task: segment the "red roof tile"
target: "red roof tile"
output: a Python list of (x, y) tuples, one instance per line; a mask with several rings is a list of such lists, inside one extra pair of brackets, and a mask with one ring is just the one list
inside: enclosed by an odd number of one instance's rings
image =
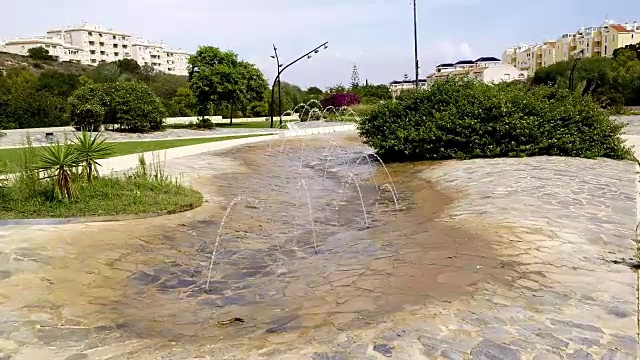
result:
[(609, 27), (619, 33), (629, 33), (634, 31), (630, 30), (629, 30), (625, 28), (625, 27), (618, 24), (611, 24), (613, 25), (609, 25)]

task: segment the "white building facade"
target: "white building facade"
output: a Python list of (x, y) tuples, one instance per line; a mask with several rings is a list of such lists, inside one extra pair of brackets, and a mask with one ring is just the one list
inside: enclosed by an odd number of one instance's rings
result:
[(88, 53), (80, 47), (75, 46), (56, 39), (54, 39), (43, 37), (34, 37), (32, 38), (15, 39), (2, 42), (0, 42), (0, 51), (10, 53), (26, 56), (29, 50), (33, 48), (42, 47), (49, 51), (50, 55), (55, 57), (60, 61), (65, 61), (83, 63), (88, 59)]
[[(475, 60), (462, 60), (455, 63), (445, 63), (437, 65), (435, 69), (424, 79), (420, 79), (420, 88), (427, 88), (436, 81), (451, 77), (465, 77), (492, 84), (517, 80), (523, 81), (527, 79), (527, 72), (516, 68), (515, 66), (494, 57), (482, 57)], [(415, 87), (415, 81), (406, 79), (402, 81), (393, 81), (390, 85), (393, 97), (397, 96), (401, 91), (407, 89)]]
[(100, 25), (85, 24), (47, 31), (46, 36), (23, 39), (8, 40), (0, 44), (0, 51), (18, 54), (26, 56), (28, 48), (43, 46), (54, 56), (58, 57), (60, 61), (68, 61), (95, 66), (101, 63), (113, 62), (124, 59), (133, 59), (141, 65), (151, 65), (157, 70), (172, 74), (184, 76), (188, 75), (187, 68), (189, 54), (182, 50), (173, 50), (163, 44), (157, 44), (141, 39), (133, 40), (132, 35), (119, 31), (102, 28)]

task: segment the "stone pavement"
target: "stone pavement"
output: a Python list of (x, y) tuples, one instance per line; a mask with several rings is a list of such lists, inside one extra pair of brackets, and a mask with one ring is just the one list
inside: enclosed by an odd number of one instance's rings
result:
[[(637, 274), (626, 265), (635, 260), (636, 166), (630, 162), (544, 157), (535, 158), (456, 161), (427, 165), (415, 175), (416, 180), (424, 179), (456, 198), (434, 222), (458, 228), (488, 241), (484, 250), (474, 242), (456, 242), (454, 254), (399, 252), (395, 259), (421, 259), (427, 256), (441, 270), (436, 280), (444, 287), (461, 280), (444, 270), (457, 258), (469, 273), (462, 286), (472, 292), (447, 299), (434, 295), (377, 319), (348, 311), (331, 326), (311, 326), (295, 332), (296, 319), (283, 320), (258, 338), (233, 336), (244, 327), (234, 328), (204, 344), (189, 343), (189, 339), (125, 336), (128, 331), (136, 335), (136, 326), (112, 322), (130, 305), (116, 302), (111, 311), (101, 313), (102, 304), (111, 304), (123, 294), (107, 290), (108, 281), (138, 271), (148, 259), (160, 256), (162, 240), (187, 258), (193, 257), (190, 237), (177, 242), (167, 232), (171, 223), (194, 237), (201, 236), (212, 209), (207, 207), (176, 216), (112, 224), (81, 224), (50, 227), (6, 227), (0, 230), (0, 356), (9, 359), (307, 359), (319, 360), (368, 359), (584, 359), (629, 360), (638, 358), (637, 339)], [(207, 179), (218, 179), (226, 195), (249, 187), (265, 192), (276, 189), (279, 182), (293, 186), (287, 160), (295, 164), (302, 155), (292, 144), (273, 164), (273, 176), (261, 165), (217, 155), (198, 155), (169, 161), (168, 167), (193, 179), (195, 185), (207, 191), (209, 203), (222, 201), (221, 193), (208, 185)], [(404, 233), (385, 233), (382, 225), (367, 234), (381, 243), (380, 254), (413, 233), (410, 225)], [(389, 165), (403, 203), (414, 197), (403, 177), (414, 164)], [(207, 329), (201, 322), (206, 313), (194, 314), (194, 320), (186, 313), (176, 324), (195, 337)], [(413, 268), (383, 256), (370, 264), (388, 270), (388, 277)], [(313, 191), (320, 191), (312, 177), (322, 176), (322, 162), (317, 169), (309, 169), (305, 176)], [(168, 295), (147, 293), (148, 307), (171, 301)], [(74, 296), (84, 303), (70, 307), (55, 307), (57, 301), (73, 302)], [(354, 307), (374, 307), (371, 301), (356, 304), (348, 301), (339, 306)], [(355, 146), (351, 140), (336, 136), (346, 149)], [(124, 262), (123, 251), (139, 252), (128, 256), (138, 260)], [(102, 253), (106, 260), (93, 261), (88, 254)], [(63, 272), (77, 263), (84, 272)], [(306, 143), (305, 155), (312, 158), (313, 144)], [(347, 293), (357, 290), (338, 278)], [(240, 244), (248, 247), (251, 234), (247, 232)], [(192, 229), (190, 224), (197, 219), (204, 225)], [(329, 271), (314, 263), (318, 273)], [(341, 169), (331, 167), (329, 174), (337, 174)], [(382, 293), (385, 289), (373, 287), (369, 291)], [(433, 241), (425, 232), (424, 243)], [(418, 204), (434, 198), (418, 198)], [(430, 273), (421, 273), (426, 282)], [(139, 316), (141, 322), (153, 321)]]
[[(127, 133), (108, 131), (103, 132), (104, 136), (111, 141), (136, 141), (159, 140), (179, 139), (209, 137), (243, 135), (261, 133), (273, 133), (278, 131), (278, 129), (264, 128), (215, 128), (210, 130), (168, 129), (164, 131), (144, 134), (134, 133)], [(74, 139), (74, 132), (72, 127), (61, 128), (24, 129), (16, 130), (5, 130), (6, 136), (0, 136), (0, 148), (7, 147), (16, 147), (25, 145), (25, 135), (28, 133), (34, 145), (38, 146), (46, 144), (45, 136), (47, 132), (53, 132), (56, 139), (62, 142), (66, 139), (70, 140)], [(312, 121), (298, 124), (302, 128), (330, 127), (343, 124), (343, 123), (316, 121)], [(278, 120), (275, 118), (276, 126)]]

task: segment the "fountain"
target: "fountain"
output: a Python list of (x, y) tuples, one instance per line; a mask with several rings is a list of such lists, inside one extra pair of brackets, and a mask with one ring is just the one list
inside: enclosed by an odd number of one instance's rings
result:
[(349, 176), (349, 183), (353, 182), (356, 186), (357, 191), (359, 195), (362, 207), (365, 224), (368, 228), (369, 224), (369, 223), (367, 215), (366, 208), (364, 204), (364, 200), (362, 194), (359, 183), (358, 182), (354, 175), (355, 174), (350, 173)]
[(211, 278), (212, 271), (216, 253), (222, 236), (222, 231), (229, 215), (234, 205), (240, 201), (249, 201), (255, 204), (259, 203), (257, 200), (244, 196), (238, 196), (229, 204), (226, 210), (219, 226), (211, 257), (205, 291), (208, 291)]
[(309, 218), (311, 226), (312, 232), (314, 249), (314, 253), (317, 254), (318, 253), (317, 246), (317, 242), (316, 235), (314, 218), (312, 209), (311, 200), (309, 194), (308, 188), (305, 181), (303, 180), (302, 180), (298, 183), (297, 188), (299, 189), (302, 187), (304, 190), (306, 195), (309, 212)]

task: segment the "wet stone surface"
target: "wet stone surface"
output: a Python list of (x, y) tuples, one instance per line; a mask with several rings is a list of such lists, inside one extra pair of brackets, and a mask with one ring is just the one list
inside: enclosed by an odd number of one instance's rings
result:
[[(636, 167), (628, 162), (555, 158), (505, 159), (388, 166), (400, 201), (399, 212), (387, 192), (376, 192), (376, 185), (391, 184), (385, 171), (373, 161), (374, 178), (367, 161), (354, 165), (368, 150), (349, 137), (336, 137), (333, 151), (327, 138), (308, 139), (302, 152), (300, 141), (288, 141), (281, 154), (279, 141), (268, 152), (264, 144), (221, 155), (205, 154), (169, 162), (168, 170), (186, 174), (212, 203), (188, 214), (110, 224), (80, 224), (0, 228), (0, 355), (14, 359), (318, 359), (637, 359), (635, 273), (617, 259), (634, 257)], [(227, 204), (239, 194), (257, 198), (258, 206), (240, 204), (231, 211), (216, 247), (219, 226)], [(313, 228), (304, 191), (295, 187), (304, 179), (311, 199)], [(245, 322), (219, 323), (238, 316)], [(360, 191), (349, 180), (348, 173), (353, 173)], [(208, 272), (214, 250), (215, 256), (210, 279)]]

